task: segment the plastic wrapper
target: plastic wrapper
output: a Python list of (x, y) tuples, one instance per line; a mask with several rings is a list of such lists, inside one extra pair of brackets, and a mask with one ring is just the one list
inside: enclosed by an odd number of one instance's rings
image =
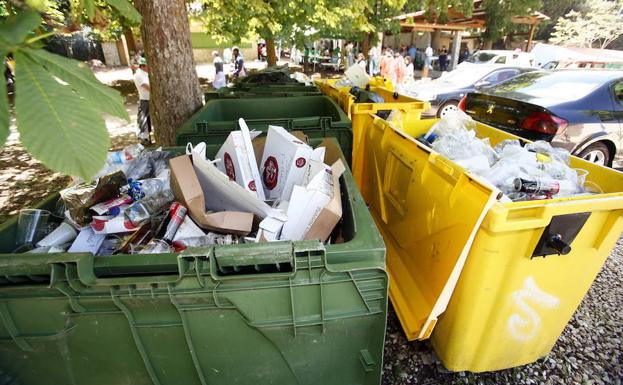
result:
[(544, 154), (547, 155), (553, 159), (565, 164), (565, 165), (569, 165), (569, 159), (570, 155), (569, 152), (563, 149), (552, 147), (550, 143), (541, 140), (526, 144), (526, 150), (540, 154)]
[(120, 188), (126, 184), (127, 180), (123, 172), (118, 171), (101, 177), (96, 184), (82, 184), (70, 187), (64, 190), (60, 193), (71, 218), (78, 226), (82, 227), (86, 225), (91, 221), (92, 215), (90, 207), (98, 203), (117, 197), (120, 192)]

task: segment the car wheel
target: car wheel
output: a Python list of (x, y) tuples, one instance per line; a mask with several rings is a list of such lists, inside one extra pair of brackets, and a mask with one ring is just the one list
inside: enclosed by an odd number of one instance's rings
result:
[(446, 116), (449, 112), (458, 110), (458, 103), (455, 101), (450, 101), (445, 103), (439, 108), (439, 109), (437, 113), (437, 118), (442, 118)]
[(593, 163), (604, 166), (610, 166), (610, 150), (604, 143), (598, 142), (590, 145), (582, 151), (580, 153), (578, 156), (579, 157)]

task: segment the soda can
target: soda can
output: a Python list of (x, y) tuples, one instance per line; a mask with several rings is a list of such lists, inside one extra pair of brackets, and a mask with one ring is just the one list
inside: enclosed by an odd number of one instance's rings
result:
[(559, 193), (560, 189), (560, 183), (554, 180), (542, 178), (535, 180), (528, 180), (521, 178), (515, 178), (513, 183), (515, 192), (523, 192), (529, 194), (534, 194), (551, 196)]
[(163, 239), (169, 242), (174, 238), (175, 234), (183, 221), (186, 215), (187, 211), (186, 207), (175, 201), (170, 208), (170, 220), (167, 226), (165, 234), (163, 237)]

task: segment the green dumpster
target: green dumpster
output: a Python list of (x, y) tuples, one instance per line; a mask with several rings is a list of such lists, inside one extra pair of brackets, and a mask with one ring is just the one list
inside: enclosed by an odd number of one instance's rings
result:
[(315, 86), (301, 86), (297, 87), (283, 86), (270, 86), (266, 87), (251, 87), (229, 88), (223, 88), (216, 91), (204, 92), (204, 99), (206, 103), (212, 100), (219, 99), (230, 99), (253, 98), (262, 97), (266, 98), (283, 97), (308, 96), (316, 96), (323, 95), (321, 91)]
[[(0, 375), (7, 383), (32, 384), (148, 385), (265, 384), (369, 384), (379, 385), (381, 376), (388, 284), (383, 243), (348, 169), (341, 179), (343, 217), (333, 237), (335, 243), (325, 245), (316, 241), (229, 245), (190, 249), (180, 254), (145, 254), (98, 256), (83, 253), (35, 254), (11, 254), (17, 225), (15, 217), (0, 227)], [(58, 195), (39, 203), (38, 208), (53, 209)], [(210, 144), (207, 155), (213, 156), (220, 145)], [(339, 146), (333, 138), (327, 144)]]
[(224, 99), (212, 100), (190, 118), (177, 132), (176, 145), (185, 145), (189, 142), (195, 144), (199, 142), (222, 143), (233, 129), (238, 129), (238, 118), (244, 118), (249, 128), (266, 132), (269, 125), (281, 126), (289, 130), (301, 130), (310, 138), (335, 137), (339, 142), (349, 165), (351, 160), (352, 139), (351, 121), (335, 102), (328, 97), (323, 95), (318, 96), (301, 96), (282, 98), (277, 101), (273, 98), (267, 97), (236, 99)]

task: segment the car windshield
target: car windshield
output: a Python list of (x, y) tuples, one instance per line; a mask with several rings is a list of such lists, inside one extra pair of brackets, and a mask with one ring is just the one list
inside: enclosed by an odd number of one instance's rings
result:
[(553, 99), (563, 102), (571, 101), (583, 98), (600, 86), (606, 80), (599, 77), (578, 76), (580, 73), (573, 71), (564, 71), (551, 73), (543, 72), (531, 72), (516, 77), (497, 86), (492, 92), (496, 94), (512, 93), (525, 95), (530, 98), (542, 98)]
[(483, 52), (475, 52), (475, 53), (469, 56), (466, 60), (467, 62), (474, 63), (484, 63), (488, 62), (496, 56), (495, 54)]
[(472, 85), (481, 79), (493, 70), (490, 68), (470, 68), (466, 69), (459, 69), (452, 71), (441, 77), (435, 80), (431, 81), (431, 85), (465, 87)]

